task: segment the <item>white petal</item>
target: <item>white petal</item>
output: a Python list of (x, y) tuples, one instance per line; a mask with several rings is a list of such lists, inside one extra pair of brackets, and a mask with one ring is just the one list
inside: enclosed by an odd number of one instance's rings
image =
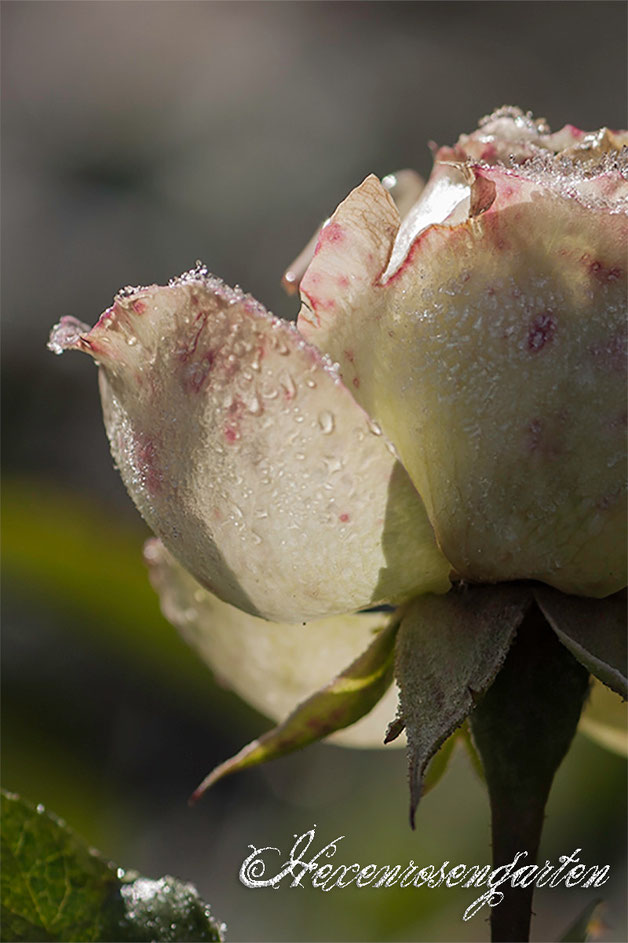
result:
[[(150, 568), (151, 581), (159, 594), (163, 613), (214, 672), (218, 679), (266, 716), (280, 722), (301, 702), (325, 685), (367, 648), (375, 632), (387, 622), (386, 613), (367, 613), (332, 617), (307, 624), (271, 623), (247, 614), (223, 602), (201, 587), (174, 559), (158, 540), (151, 540), (146, 545), (145, 556)], [(334, 735), (332, 741), (346, 746), (367, 747), (382, 746), (388, 723), (395, 717), (398, 704), (396, 688), (392, 684), (390, 690), (369, 714), (352, 726)]]
[(67, 319), (53, 334), (51, 345), (84, 349), (99, 361), (103, 409), (112, 452), (131, 496), (153, 531), (201, 583), (227, 601), (251, 613), (275, 620), (301, 621), (402, 600), (422, 591), (446, 592), (450, 566), (436, 546), (424, 506), (389, 443), (350, 394), (330, 364), (287, 323), (272, 317), (255, 301), (197, 270), (167, 286), (125, 291), (87, 335)]
[[(441, 547), (461, 576), (480, 582), (537, 579), (576, 595), (605, 596), (623, 587), (626, 581), (625, 388), (627, 209), (627, 184), (618, 167), (622, 155), (600, 152), (591, 164), (541, 156), (518, 168), (468, 166), (480, 191), (470, 200), (470, 218), (454, 226), (432, 225), (418, 235), (394, 276), (384, 277), (397, 234), (394, 209), (375, 177), (367, 179), (335, 212), (328, 227), (336, 235), (322, 245), (302, 281), (303, 305), (298, 322), (304, 334), (339, 362), (344, 382), (393, 441), (426, 506)], [(340, 291), (338, 272), (351, 272), (350, 286)]]

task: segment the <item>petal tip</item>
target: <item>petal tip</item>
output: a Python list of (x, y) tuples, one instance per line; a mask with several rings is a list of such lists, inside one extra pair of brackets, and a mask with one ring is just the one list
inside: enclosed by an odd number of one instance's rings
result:
[(87, 350), (89, 353), (91, 346), (86, 336), (91, 330), (89, 326), (75, 318), (71, 316), (65, 316), (52, 328), (47, 345), (48, 349), (57, 355), (61, 355), (66, 350), (74, 349)]

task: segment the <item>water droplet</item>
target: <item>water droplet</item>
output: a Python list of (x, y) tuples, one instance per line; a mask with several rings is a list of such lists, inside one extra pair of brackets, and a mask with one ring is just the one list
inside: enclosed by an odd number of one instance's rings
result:
[(41, 803), (37, 805), (36, 810), (38, 814), (43, 814), (45, 811), (45, 806)]
[(335, 426), (335, 422), (333, 414), (328, 411), (322, 411), (318, 417), (318, 423), (322, 432), (327, 435), (332, 433)]
[(132, 335), (127, 338), (127, 343), (129, 346), (133, 346), (137, 344), (137, 337), (134, 335)]
[(255, 517), (259, 519), (264, 519), (268, 518), (268, 513), (264, 510), (258, 509), (255, 513)]
[(371, 433), (376, 436), (382, 436), (382, 430), (378, 423), (370, 419), (368, 423), (368, 428)]
[(301, 461), (305, 460), (306, 457), (304, 453), (301, 452), (297, 452), (295, 456), (297, 460)]
[(342, 460), (336, 456), (324, 456), (323, 461), (329, 474), (332, 474), (342, 470), (343, 466)]
[(297, 396), (297, 391), (295, 383), (292, 377), (288, 372), (284, 372), (280, 380), (282, 386), (288, 399), (293, 399)]
[(254, 531), (251, 531), (251, 539), (253, 543), (253, 544), (258, 545), (262, 543), (262, 539), (260, 535)]
[(262, 412), (262, 407), (259, 399), (255, 393), (246, 405), (250, 413), (254, 415), (260, 415)]
[(236, 503), (232, 504), (232, 510), (237, 517), (241, 519), (244, 517), (243, 511), (242, 510)]

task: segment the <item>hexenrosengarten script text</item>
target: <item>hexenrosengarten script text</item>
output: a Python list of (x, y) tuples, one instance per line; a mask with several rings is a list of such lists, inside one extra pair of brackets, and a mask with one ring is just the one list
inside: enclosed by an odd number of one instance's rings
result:
[(495, 907), (502, 901), (504, 894), (497, 888), (508, 883), (513, 887), (537, 886), (598, 887), (609, 880), (610, 866), (587, 866), (579, 862), (580, 847), (571, 854), (559, 856), (558, 865), (547, 861), (542, 865), (518, 863), (528, 855), (526, 851), (518, 852), (509, 864), (493, 869), (489, 866), (459, 864), (451, 866), (449, 861), (444, 861), (438, 869), (435, 865), (420, 866), (410, 860), (407, 865), (343, 864), (323, 863), (324, 858), (334, 858), (339, 843), (345, 836), (339, 836), (309, 857), (317, 826), (315, 825), (296, 839), (287, 859), (272, 876), (266, 877), (267, 867), (271, 864), (273, 852), (282, 856), (281, 850), (274, 846), (257, 847), (250, 845), (251, 853), (242, 863), (239, 874), (240, 881), (249, 888), (278, 887), (283, 880), (291, 876), (288, 887), (302, 887), (305, 878), (314, 887), (325, 891), (354, 885), (359, 888), (369, 887), (455, 887), (485, 887), (484, 892), (469, 905), (463, 915), (463, 920), (468, 920), (480, 911), (484, 905)]

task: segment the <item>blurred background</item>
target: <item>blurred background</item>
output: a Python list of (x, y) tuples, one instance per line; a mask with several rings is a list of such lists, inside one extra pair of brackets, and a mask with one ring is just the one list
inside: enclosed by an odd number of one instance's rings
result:
[[(298, 306), (280, 291), (280, 275), (323, 218), (371, 170), (379, 175), (407, 166), (430, 173), (429, 140), (450, 144), (496, 106), (513, 103), (546, 117), (555, 130), (568, 121), (586, 129), (626, 125), (626, 5), (620, 2), (502, 3), (468, 2), (54, 2), (2, 4), (3, 334), (4, 786), (47, 805), (116, 862), (155, 877), (168, 872), (193, 881), (228, 927), (229, 941), (484, 941), (490, 933), (483, 914), (464, 924), (460, 915), (475, 895), (461, 890), (247, 890), (237, 879), (249, 845), (279, 845), (287, 854), (294, 838), (317, 823), (320, 845), (345, 834), (336, 861), (387, 864), (490, 861), (488, 806), (483, 789), (464, 756), (458, 755), (439, 788), (423, 801), (415, 834), (408, 829), (405, 760), (401, 750), (354, 752), (324, 745), (220, 784), (194, 811), (185, 806), (188, 794), (207, 771), (269, 725), (214, 681), (161, 616), (140, 560), (146, 532), (112, 467), (102, 423), (94, 368), (86, 356), (55, 357), (45, 349), (49, 327), (66, 313), (93, 324), (121, 285), (161, 283), (201, 260), (229, 283), (239, 283), (280, 316), (294, 317)], [(553, 789), (541, 855), (551, 859), (582, 847), (585, 862), (613, 865), (600, 940), (625, 941), (625, 763), (578, 735)], [(537, 894), (535, 940), (555, 939), (595, 892), (546, 890)]]

